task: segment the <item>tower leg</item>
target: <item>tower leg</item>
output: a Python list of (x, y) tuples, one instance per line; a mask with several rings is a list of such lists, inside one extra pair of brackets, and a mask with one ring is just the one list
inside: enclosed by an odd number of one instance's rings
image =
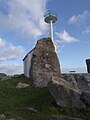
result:
[(53, 24), (51, 20), (50, 22), (50, 31), (52, 42), (53, 40)]

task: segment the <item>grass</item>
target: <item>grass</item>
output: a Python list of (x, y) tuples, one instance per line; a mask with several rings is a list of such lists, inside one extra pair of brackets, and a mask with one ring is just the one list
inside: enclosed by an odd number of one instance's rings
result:
[[(41, 88), (37, 87), (37, 88), (31, 86), (32, 82), (31, 84), (30, 80), (22, 75), (18, 77), (12, 77), (12, 79), (4, 81), (0, 81), (0, 113), (3, 113), (6, 117), (6, 119), (12, 118), (16, 118), (16, 120), (44, 120), (45, 118), (45, 117), (49, 116), (62, 114), (70, 116), (86, 118), (87, 117), (88, 119), (90, 112), (90, 108), (88, 108), (84, 110), (77, 110), (65, 108), (60, 108), (60, 109), (54, 104), (55, 102), (53, 98), (50, 94), (48, 89), (45, 87), (46, 88)], [(18, 82), (21, 82), (30, 84), (30, 87), (27, 88), (17, 89), (16, 86)], [(32, 107), (37, 110), (37, 112), (33, 111), (28, 108)]]
[[(29, 79), (23, 76), (18, 76), (20, 77), (14, 77), (10, 80), (0, 82), (0, 112), (4, 114), (5, 114), (6, 118), (16, 118), (18, 120), (43, 120), (41, 119), (45, 117), (45, 116), (55, 112), (56, 114), (58, 109), (54, 109), (52, 106), (53, 101), (54, 101), (47, 88), (36, 88), (31, 86), (31, 87), (19, 89), (16, 88), (17, 83), (20, 82), (31, 84)], [(32, 107), (36, 109), (37, 109), (38, 112), (34, 112), (28, 109), (29, 108)]]

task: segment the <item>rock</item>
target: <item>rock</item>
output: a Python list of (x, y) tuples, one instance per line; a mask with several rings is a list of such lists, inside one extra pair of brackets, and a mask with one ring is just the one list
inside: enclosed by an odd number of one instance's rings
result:
[(79, 89), (79, 91), (83, 92), (90, 91), (90, 74), (63, 74), (63, 78), (67, 81), (72, 84), (72, 85), (75, 89)]
[(63, 107), (69, 107), (81, 109), (86, 107), (89, 106), (90, 106), (90, 74), (86, 74), (87, 73), (83, 74), (64, 74), (62, 75), (63, 79), (61, 78), (55, 77), (57, 76), (52, 77), (52, 80), (49, 82), (48, 87), (51, 93), (55, 99), (57, 104)]
[(12, 76), (8, 76), (4, 73), (0, 73), (0, 81), (4, 81), (12, 78), (10, 77)]
[(19, 77), (21, 75), (19, 74), (15, 74), (14, 77)]
[(71, 84), (72, 84), (73, 88), (78, 89), (78, 85), (76, 80), (74, 76), (75, 75), (69, 74), (64, 74), (62, 75), (65, 80)]
[(58, 105), (62, 107), (76, 108), (80, 109), (84, 108), (85, 105), (84, 104), (80, 98), (81, 92), (77, 89), (74, 88), (71, 83), (68, 82), (62, 78), (60, 78), (55, 76), (51, 78), (53, 79), (48, 83), (48, 87), (50, 91), (50, 92), (55, 99), (57, 104)]
[(80, 97), (83, 102), (86, 106), (90, 106), (90, 73), (86, 74), (88, 73), (85, 73), (81, 74), (63, 74), (63, 78), (67, 81), (71, 83), (75, 89), (77, 89), (81, 92), (81, 96)]
[(9, 76), (5, 76), (1, 78), (1, 81), (3, 81), (11, 79), (11, 77)]
[(0, 120), (4, 120), (5, 119), (5, 115), (4, 114), (0, 114)]
[(30, 107), (28, 109), (34, 112), (38, 112), (38, 110), (34, 109), (36, 108)]
[(56, 76), (60, 77), (61, 76), (60, 67), (59, 61), (57, 55), (55, 51), (55, 48), (53, 43), (51, 39), (52, 38), (43, 38), (45, 39), (38, 40), (34, 50), (33, 53), (31, 61), (30, 73), (30, 77), (32, 80), (35, 86), (40, 87), (48, 86), (47, 85), (50, 80), (51, 80), (52, 76)]
[(85, 76), (87, 75), (85, 74), (78, 74), (76, 75), (75, 76), (75, 80), (77, 81), (78, 87), (81, 92), (88, 91), (90, 91), (90, 88), (87, 80)]
[(9, 118), (11, 119), (6, 119), (9, 120), (17, 120), (14, 118)]
[(23, 88), (29, 87), (29, 84), (23, 83), (21, 83), (19, 82), (16, 87), (16, 88), (20, 88), (18, 89)]
[(85, 119), (78, 118), (74, 118), (66, 116), (61, 115), (59, 116), (53, 116), (46, 119), (44, 120), (83, 120)]
[(82, 102), (83, 101), (85, 105), (90, 107), (90, 92), (82, 92), (81, 97)]
[(86, 74), (84, 74), (84, 79), (87, 81), (89, 90), (90, 92), (90, 73)]
[(3, 77), (8, 76), (4, 73), (0, 73), (0, 78)]

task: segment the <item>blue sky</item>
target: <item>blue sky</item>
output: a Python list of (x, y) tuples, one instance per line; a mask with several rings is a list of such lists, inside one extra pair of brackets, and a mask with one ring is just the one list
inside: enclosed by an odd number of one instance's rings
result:
[(67, 72), (67, 74), (70, 70), (74, 70), (77, 72), (87, 72), (86, 69), (85, 59), (90, 58), (90, 52), (89, 54), (90, 44), (90, 0), (0, 0), (0, 73), (3, 72), (8, 74), (12, 74), (23, 73), (23, 64), (22, 60), (25, 55), (34, 47), (38, 39), (49, 36), (49, 28), (50, 26), (44, 22), (44, 13), (49, 10), (53, 10), (57, 12), (58, 17), (58, 21), (54, 24), (54, 41), (56, 45), (57, 49), (57, 53), (59, 58), (60, 63), (62, 72)]

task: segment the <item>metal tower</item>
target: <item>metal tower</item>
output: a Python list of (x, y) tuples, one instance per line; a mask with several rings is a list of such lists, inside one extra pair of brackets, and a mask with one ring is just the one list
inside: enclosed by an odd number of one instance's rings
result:
[(49, 24), (50, 24), (50, 35), (53, 42), (53, 22), (54, 24), (57, 20), (57, 14), (53, 11), (47, 11), (44, 16), (44, 21)]

